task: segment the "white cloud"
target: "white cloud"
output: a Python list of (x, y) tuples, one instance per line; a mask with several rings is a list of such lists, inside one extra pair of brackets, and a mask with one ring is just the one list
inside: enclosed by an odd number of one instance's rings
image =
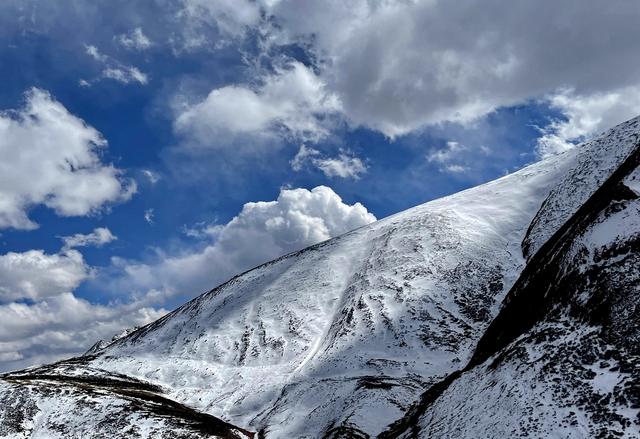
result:
[(109, 57), (100, 53), (96, 46), (90, 45), (86, 45), (85, 48), (87, 54), (95, 60), (102, 63), (106, 63), (109, 61)]
[(78, 251), (68, 250), (55, 254), (45, 254), (43, 250), (30, 250), (22, 253), (12, 252), (0, 255), (0, 302), (22, 299), (30, 299), (34, 300), (57, 295), (65, 292), (74, 290), (79, 284), (90, 276), (91, 271)]
[(337, 157), (328, 157), (324, 156), (316, 149), (301, 145), (300, 149), (291, 162), (292, 169), (296, 171), (302, 170), (305, 165), (309, 164), (317, 168), (321, 171), (328, 177), (351, 178), (356, 180), (360, 178), (362, 174), (366, 172), (367, 168), (361, 159), (352, 155), (349, 151), (341, 151)]
[(207, 38), (203, 38), (201, 31), (212, 22), (225, 39), (242, 37), (248, 29), (257, 26), (261, 19), (261, 12), (259, 2), (248, 0), (182, 0), (183, 8), (180, 14), (184, 20), (182, 32), (186, 34), (184, 44), (186, 49), (203, 46), (209, 42)]
[(427, 125), (449, 122), (469, 123), (501, 107), (517, 105), (546, 95), (561, 87), (572, 87), (579, 96), (607, 94), (626, 87), (637, 86), (640, 60), (636, 55), (637, 24), (640, 19), (640, 5), (634, 1), (613, 5), (605, 2), (564, 1), (542, 8), (535, 2), (504, 2), (497, 0), (465, 0), (461, 2), (388, 0), (379, 1), (361, 0), (344, 1), (276, 0), (230, 2), (211, 0), (185, 0), (185, 2), (205, 8), (213, 19), (236, 24), (230, 28), (237, 34), (256, 28), (267, 46), (300, 43), (308, 48), (317, 63), (319, 79), (326, 84), (327, 91), (340, 97), (342, 113), (355, 125), (364, 125), (380, 131), (390, 137), (402, 135)]
[(213, 90), (203, 101), (193, 105), (183, 105), (175, 121), (175, 130), (187, 139), (190, 144), (198, 147), (225, 148), (229, 146), (234, 136), (243, 136), (250, 139), (243, 147), (250, 148), (262, 138), (272, 138), (276, 135), (311, 141), (318, 140), (327, 134), (327, 130), (320, 119), (339, 110), (340, 104), (336, 97), (326, 91), (325, 85), (309, 68), (298, 62), (293, 62), (264, 79), (260, 86), (253, 88), (242, 86), (227, 86)]
[[(162, 316), (166, 311), (162, 309), (154, 309), (152, 305), (163, 298), (152, 291), (144, 297), (125, 303), (92, 304), (86, 300), (74, 296), (73, 292), (81, 283), (94, 275), (94, 269), (87, 264), (78, 250), (63, 248), (58, 254), (47, 254), (42, 250), (30, 250), (22, 253), (10, 252), (0, 256), (0, 346), (0, 371), (28, 366), (38, 362), (49, 362), (82, 353), (100, 339), (109, 338), (123, 329), (148, 323)], [(72, 237), (73, 245), (84, 245), (107, 241), (106, 233), (98, 231), (93, 238), (88, 235), (76, 235)]]
[(147, 223), (152, 224), (154, 223), (154, 210), (153, 208), (149, 208), (144, 211), (144, 218)]
[(346, 153), (342, 153), (336, 158), (330, 158), (314, 160), (314, 164), (328, 177), (351, 178), (357, 180), (366, 171), (366, 167), (362, 161), (357, 157), (350, 156)]
[(308, 147), (303, 144), (300, 147), (298, 151), (290, 163), (293, 170), (296, 171), (300, 171), (304, 168), (307, 163), (320, 156), (320, 152), (314, 148)]
[(640, 18), (640, 5), (633, 2), (612, 6), (607, 3), (585, 3), (580, 0), (572, 0), (554, 3), (552, 7), (541, 8), (534, 2), (505, 3), (497, 0), (466, 0), (462, 2), (421, 1), (337, 1), (323, 2), (283, 0), (264, 6), (279, 24), (285, 39), (310, 41), (313, 52), (324, 62), (320, 76), (327, 82), (329, 89), (341, 96), (345, 113), (354, 123), (368, 125), (390, 136), (401, 135), (425, 125), (446, 121), (469, 122), (500, 107), (521, 103), (548, 93), (562, 86), (574, 87), (579, 95), (610, 92), (618, 88), (638, 84), (639, 59), (635, 54), (637, 23)]
[(87, 54), (103, 66), (100, 77), (90, 81), (84, 80), (80, 80), (80, 86), (87, 87), (93, 83), (102, 79), (109, 79), (114, 80), (123, 84), (136, 83), (143, 85), (148, 84), (148, 75), (144, 73), (134, 66), (128, 66), (100, 52), (94, 45), (85, 46)]
[[(640, 5), (631, 1), (616, 3), (567, 0), (542, 8), (535, 2), (506, 2), (495, 0), (464, 0), (460, 2), (399, 0), (327, 0), (322, 2), (306, 0), (180, 0), (157, 2), (165, 13), (146, 17), (135, 8), (130, 17), (118, 15), (130, 29), (140, 26), (152, 35), (166, 35), (167, 40), (193, 47), (205, 45), (207, 49), (231, 39), (240, 51), (248, 50), (246, 59), (251, 67), (269, 65), (289, 51), (277, 49), (293, 42), (310, 52), (303, 58), (314, 61), (314, 71), (329, 93), (340, 98), (342, 114), (354, 125), (364, 125), (394, 137), (442, 121), (471, 121), (501, 107), (520, 104), (545, 96), (561, 87), (573, 87), (578, 96), (589, 96), (637, 85), (640, 60), (636, 55), (637, 24), (640, 19)], [(23, 27), (32, 32), (38, 26), (56, 29), (59, 35), (63, 26), (53, 26), (70, 13), (82, 25), (83, 35), (97, 27), (93, 23), (104, 9), (92, 3), (92, 7), (54, 8), (22, 8), (6, 17), (17, 17), (4, 23), (11, 29)], [(250, 77), (248, 90), (257, 91)], [(250, 44), (238, 40), (248, 35)], [(252, 51), (256, 46), (263, 50), (256, 54)], [(180, 33), (188, 33), (182, 42)]]
[(96, 305), (76, 297), (69, 291), (32, 304), (12, 303), (0, 306), (0, 370), (5, 370), (23, 367), (38, 363), (49, 362), (79, 354), (85, 351), (95, 342), (101, 339), (109, 339), (124, 328), (143, 325), (157, 319), (166, 313), (164, 309), (157, 310), (146, 306), (144, 302), (133, 302), (128, 304)]
[(450, 165), (446, 165), (444, 168), (447, 172), (456, 174), (457, 173), (463, 173), (468, 172), (469, 168), (465, 166), (456, 164), (452, 164)]
[(100, 247), (117, 239), (108, 228), (99, 227), (94, 229), (90, 234), (75, 234), (71, 236), (66, 236), (61, 238), (64, 244), (64, 248), (67, 249), (85, 246), (93, 246)]
[[(467, 160), (467, 155), (469, 148), (455, 141), (447, 141), (445, 148), (437, 149), (432, 150), (427, 156), (427, 161), (431, 163), (435, 163), (439, 165), (439, 171), (455, 174), (460, 174), (469, 171), (469, 167), (460, 162)], [(488, 154), (490, 150), (485, 146), (481, 146), (480, 150), (484, 155)]]
[(124, 84), (128, 84), (132, 82), (136, 82), (145, 85), (148, 81), (148, 76), (137, 68), (132, 66), (122, 66), (124, 67), (109, 68), (105, 68), (102, 72), (102, 76), (105, 78), (112, 79), (116, 81)]
[(458, 158), (466, 149), (466, 147), (458, 142), (452, 141), (448, 141), (445, 148), (433, 150), (427, 157), (428, 161), (443, 164), (447, 163)]
[(282, 255), (325, 240), (374, 221), (375, 217), (359, 203), (347, 206), (331, 188), (319, 186), (311, 190), (301, 189), (282, 189), (276, 201), (246, 203), (240, 213), (225, 225), (200, 226), (198, 236), (204, 236), (209, 239), (200, 249), (172, 255), (160, 252), (156, 263), (144, 263), (116, 260), (116, 265), (126, 273), (115, 289), (145, 290), (154, 289), (177, 293), (193, 294), (214, 286), (244, 270)]
[(120, 170), (101, 162), (98, 151), (107, 143), (100, 133), (67, 111), (63, 105), (56, 101), (45, 91), (33, 88), (26, 95), (26, 107), (20, 110), (0, 113), (0, 216), (0, 228), (32, 229), (38, 226), (26, 216), (32, 206), (43, 204), (62, 216), (85, 216), (110, 203), (128, 200), (136, 190), (135, 183), (123, 181)]
[(119, 43), (119, 44), (125, 48), (132, 50), (136, 50), (140, 51), (148, 49), (152, 46), (152, 42), (144, 33), (140, 27), (137, 27), (127, 34), (121, 34), (113, 38)]
[(219, 233), (224, 226), (216, 223), (198, 222), (194, 226), (188, 227), (185, 225), (182, 229), (183, 234), (188, 237), (202, 239), (202, 238), (211, 237), (215, 238)]
[(161, 177), (157, 173), (147, 169), (143, 169), (145, 170), (142, 170), (143, 175), (147, 178), (152, 185), (154, 185), (159, 181)]
[(557, 120), (544, 130), (543, 135), (538, 141), (538, 154), (543, 158), (563, 152), (571, 148), (576, 144), (615, 125), (640, 114), (640, 86), (636, 87), (630, 87), (605, 93), (597, 93), (589, 95), (578, 95), (572, 90), (563, 90), (549, 97), (548, 100), (552, 107), (558, 110), (565, 116), (565, 120)]

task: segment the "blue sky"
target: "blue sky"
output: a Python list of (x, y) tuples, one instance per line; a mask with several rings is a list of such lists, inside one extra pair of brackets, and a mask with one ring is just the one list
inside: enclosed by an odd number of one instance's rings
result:
[(186, 300), (251, 266), (422, 203), (499, 177), (549, 155), (559, 153), (609, 126), (636, 115), (640, 106), (639, 60), (636, 53), (638, 5), (565, 1), (545, 10), (525, 4), (505, 6), (500, 2), (317, 2), (295, 1), (157, 0), (148, 2), (11, 0), (0, 5), (0, 135), (0, 150), (7, 177), (0, 181), (0, 317), (9, 324), (0, 333), (0, 368), (18, 367), (79, 353), (94, 341), (130, 326), (145, 324)]

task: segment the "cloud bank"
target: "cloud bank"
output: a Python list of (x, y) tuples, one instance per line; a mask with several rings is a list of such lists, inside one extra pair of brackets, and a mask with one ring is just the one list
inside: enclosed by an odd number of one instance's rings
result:
[(136, 299), (127, 303), (94, 304), (75, 296), (73, 292), (81, 283), (94, 275), (94, 269), (86, 263), (81, 253), (72, 249), (63, 249), (58, 253), (48, 254), (41, 250), (30, 250), (22, 253), (12, 252), (0, 255), (0, 353), (0, 370), (24, 367), (36, 363), (49, 362), (81, 353), (99, 339), (108, 338), (124, 328), (146, 324), (162, 316), (167, 310), (154, 308), (150, 302)]
[[(316, 81), (341, 104), (336, 108), (352, 126), (364, 126), (381, 132), (392, 139), (431, 125), (450, 122), (468, 124), (500, 108), (517, 105), (549, 96), (548, 104), (560, 109), (574, 127), (577, 107), (559, 102), (567, 89), (590, 108), (591, 114), (609, 124), (620, 122), (640, 111), (638, 103), (609, 98), (639, 87), (640, 60), (635, 52), (640, 6), (637, 2), (608, 3), (573, 0), (558, 2), (543, 8), (534, 2), (505, 3), (497, 0), (429, 1), (370, 1), (366, 0), (317, 2), (306, 0), (211, 1), (184, 0), (185, 11), (200, 11), (200, 20), (208, 20), (236, 39), (244, 35), (261, 34), (265, 57), (275, 48), (297, 43), (310, 55), (316, 71)], [(550, 128), (550, 136), (542, 141), (541, 151), (571, 146), (562, 140), (569, 135), (559, 122)], [(220, 99), (234, 95), (250, 115), (259, 99), (236, 88), (217, 90)], [(266, 108), (261, 108), (256, 119), (260, 128), (276, 119)], [(312, 100), (316, 89), (297, 89)], [(215, 121), (216, 117), (200, 108), (204, 118)], [(206, 99), (215, 101), (215, 94)]]

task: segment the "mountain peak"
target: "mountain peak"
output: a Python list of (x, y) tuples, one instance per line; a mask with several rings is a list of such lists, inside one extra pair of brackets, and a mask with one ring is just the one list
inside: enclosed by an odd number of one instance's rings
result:
[[(41, 432), (54, 428), (53, 416), (68, 416), (75, 403), (102, 404), (118, 416), (121, 405), (138, 401), (124, 422), (145, 418), (156, 432), (160, 421), (146, 406), (156, 400), (174, 425), (188, 425), (175, 437), (246, 436), (256, 431), (260, 437), (394, 437), (416, 435), (423, 437), (506, 437), (542, 437), (556, 430), (575, 437), (621, 434), (632, 438), (640, 423), (637, 417), (638, 339), (638, 246), (640, 230), (637, 183), (639, 119), (634, 119), (567, 153), (539, 162), (495, 181), (402, 212), (339, 237), (280, 258), (242, 274), (183, 305), (157, 321), (109, 342), (94, 346), (83, 358), (3, 376), (0, 395), (6, 407), (28, 400), (28, 410), (0, 409), (0, 424), (24, 433), (28, 420), (41, 411)], [(49, 394), (71, 388), (72, 392), (61, 404), (63, 409), (43, 409)], [(220, 426), (214, 433), (197, 430), (203, 424)], [(77, 428), (90, 438), (93, 433), (88, 426)], [(98, 388), (101, 400), (93, 398)]]

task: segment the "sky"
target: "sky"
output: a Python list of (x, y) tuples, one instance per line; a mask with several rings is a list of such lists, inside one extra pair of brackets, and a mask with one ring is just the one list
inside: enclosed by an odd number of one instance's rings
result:
[(549, 2), (366, 0), (152, 0), (141, 2), (118, 0), (3, 0), (0, 9), (0, 370), (9, 370), (80, 354), (100, 339), (109, 339), (124, 329), (149, 323), (187, 300), (260, 263), (341, 234), (416, 205), (486, 182), (565, 150), (611, 126), (640, 114), (640, 55), (638, 51), (640, 2), (567, 0)]

